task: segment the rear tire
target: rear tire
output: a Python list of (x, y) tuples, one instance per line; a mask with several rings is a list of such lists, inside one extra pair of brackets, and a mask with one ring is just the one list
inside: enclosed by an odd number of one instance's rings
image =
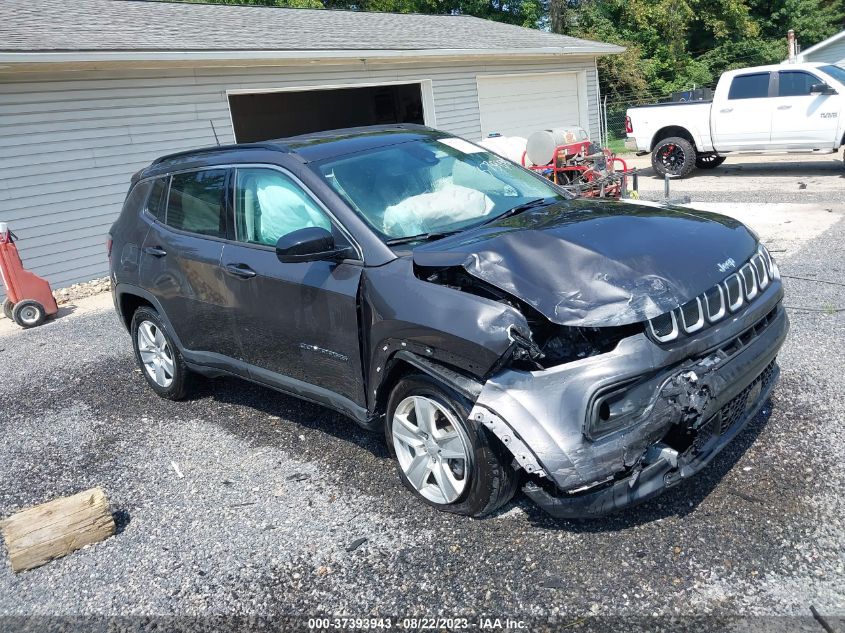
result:
[(14, 303), (10, 299), (6, 299), (3, 303), (2, 310), (3, 308), (3, 313), (9, 320), (14, 320), (13, 313)]
[(394, 388), (389, 399), (385, 421), (385, 433), (390, 452), (397, 460), (397, 470), (403, 484), (424, 502), (440, 510), (473, 517), (481, 517), (494, 511), (513, 498), (518, 482), (518, 474), (511, 465), (513, 458), (477, 422), (468, 419), (471, 405), (466, 399), (425, 374), (411, 374), (401, 380)]
[(700, 169), (713, 169), (721, 165), (726, 159), (727, 157), (710, 154), (708, 155), (698, 155), (695, 162), (696, 167)]
[(662, 177), (669, 175), (683, 178), (690, 174), (696, 166), (696, 152), (692, 144), (688, 140), (678, 137), (669, 137), (658, 142), (652, 151), (651, 160), (654, 170)]
[(151, 388), (161, 397), (172, 400), (183, 400), (189, 392), (194, 376), (185, 364), (181, 354), (157, 312), (149, 307), (140, 307), (133, 314), (130, 331), (136, 360), (143, 376)]
[(23, 300), (14, 305), (12, 312), (12, 318), (21, 328), (31, 328), (42, 324), (46, 318), (46, 311), (43, 305), (34, 300)]

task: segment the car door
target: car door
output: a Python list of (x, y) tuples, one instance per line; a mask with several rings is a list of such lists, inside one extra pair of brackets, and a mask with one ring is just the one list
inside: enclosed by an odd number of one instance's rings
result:
[(810, 72), (801, 70), (778, 71), (778, 82), (777, 97), (773, 99), (772, 146), (779, 149), (831, 149), (837, 144), (838, 116), (841, 109), (843, 96), (839, 94), (811, 94), (811, 86), (827, 83), (824, 79)]
[(147, 212), (153, 222), (142, 247), (141, 284), (157, 298), (187, 354), (203, 364), (226, 367), (225, 357), (240, 355), (240, 347), (234, 327), (233, 317), (226, 309), (232, 302), (220, 266), (223, 244), (228, 232), (229, 205), (227, 191), (229, 170), (224, 168), (210, 168), (177, 173), (156, 182), (148, 202)]
[(322, 205), (291, 172), (270, 166), (236, 168), (234, 177), (235, 241), (223, 247), (222, 266), (230, 291), (236, 298), (236, 320), (243, 349), (243, 358), (254, 378), (269, 385), (279, 385), (306, 395), (310, 388), (315, 387), (335, 392), (359, 404), (364, 404), (357, 303), (362, 261), (356, 260), (283, 263), (277, 258), (275, 245), (280, 237), (300, 228), (318, 225), (333, 232), (337, 245), (352, 245), (351, 238)]
[(712, 133), (714, 148), (719, 151), (764, 150), (769, 148), (771, 141), (772, 106), (774, 100), (770, 98), (771, 72), (756, 72), (733, 76), (726, 100), (714, 103), (711, 111), (712, 123)]

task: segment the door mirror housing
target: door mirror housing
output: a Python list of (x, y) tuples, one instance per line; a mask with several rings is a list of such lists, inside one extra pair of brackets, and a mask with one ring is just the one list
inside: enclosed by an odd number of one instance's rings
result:
[(349, 251), (348, 247), (338, 248), (331, 232), (321, 227), (305, 227), (291, 232), (279, 238), (276, 245), (276, 253), (279, 260), (283, 263), (292, 263), (316, 261), (335, 261), (346, 258)]
[(825, 83), (819, 83), (811, 85), (810, 90), (811, 95), (817, 94), (824, 95), (828, 95), (837, 94), (836, 90), (831, 86)]

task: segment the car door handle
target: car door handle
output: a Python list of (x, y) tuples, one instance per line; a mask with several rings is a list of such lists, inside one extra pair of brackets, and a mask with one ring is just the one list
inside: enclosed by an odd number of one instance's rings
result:
[(733, 108), (725, 108), (720, 110), (720, 113), (729, 113), (733, 111)]
[(245, 264), (229, 264), (224, 267), (227, 273), (241, 278), (248, 279), (256, 276), (257, 274), (255, 271)]
[(166, 256), (167, 252), (159, 247), (144, 247), (143, 250), (144, 253), (158, 258)]
[(793, 106), (789, 105), (782, 105), (777, 107), (778, 110), (787, 110), (791, 108)]

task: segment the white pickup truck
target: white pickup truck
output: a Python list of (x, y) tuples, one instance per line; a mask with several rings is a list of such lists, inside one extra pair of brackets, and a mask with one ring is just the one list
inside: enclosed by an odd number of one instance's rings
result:
[(817, 63), (798, 63), (747, 68), (725, 72), (720, 78), (712, 101), (660, 104), (630, 108), (626, 116), (627, 146), (641, 155), (651, 152), (653, 169), (660, 175), (687, 176), (695, 168), (715, 168), (729, 155), (742, 153), (835, 152), (845, 143), (845, 68)]

